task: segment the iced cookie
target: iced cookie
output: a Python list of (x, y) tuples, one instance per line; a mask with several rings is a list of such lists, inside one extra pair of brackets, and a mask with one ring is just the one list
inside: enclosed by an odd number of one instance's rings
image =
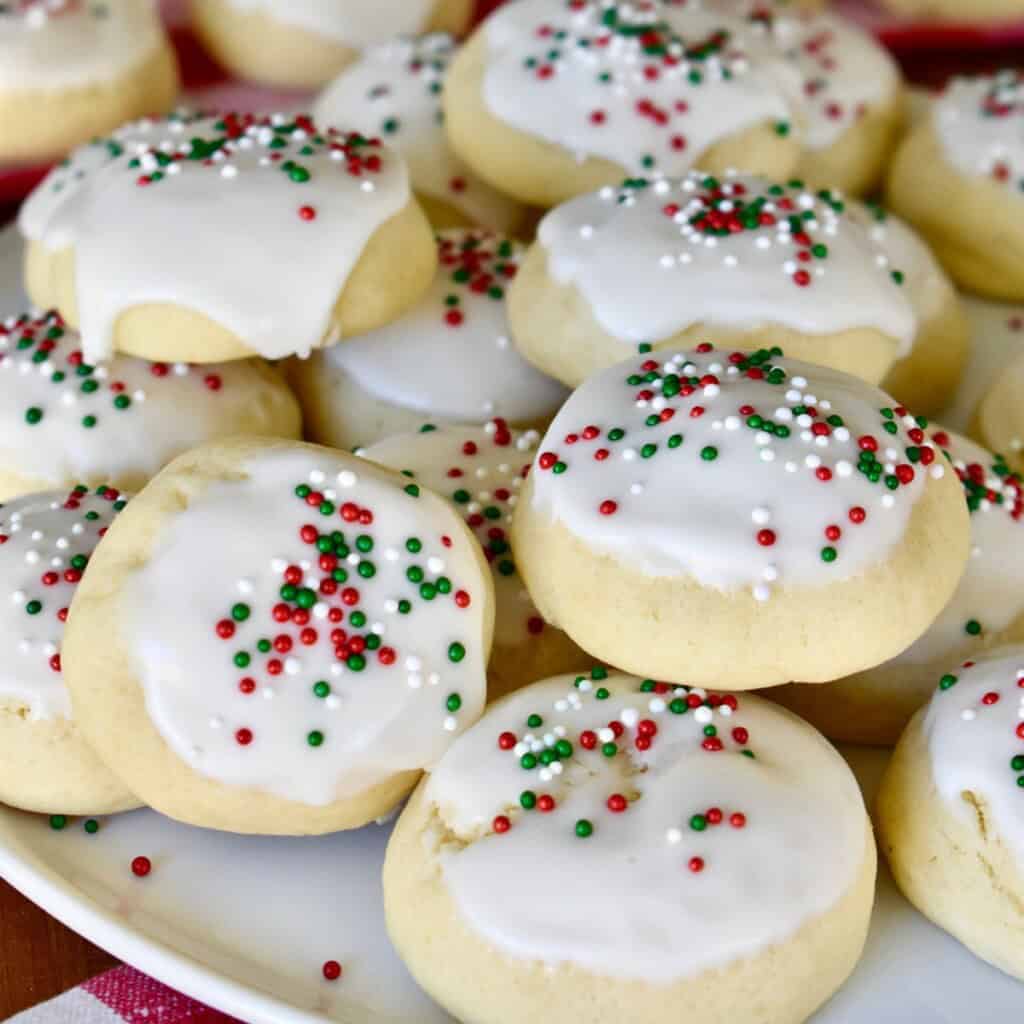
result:
[(360, 452), (366, 459), (388, 466), (450, 500), (479, 539), (492, 572), (496, 596), (494, 645), (488, 670), (488, 695), (491, 700), (535, 680), (587, 665), (590, 660), (564, 633), (547, 625), (537, 611), (519, 575), (509, 537), (512, 515), (540, 438), (536, 431), (512, 431), (499, 419), (483, 427), (449, 428), (394, 436)]
[(841, 986), (860, 957), (873, 903), (876, 853), (860, 790), (845, 762), (812, 727), (755, 696), (714, 693), (599, 671), (591, 675), (555, 677), (519, 691), (495, 706), (454, 743), (406, 807), (389, 842), (383, 876), (388, 931), (403, 960), (426, 991), (459, 1020), (503, 1024), (546, 1017), (556, 1005), (559, 1020), (638, 1024), (669, 1020), (714, 1024), (730, 1020), (802, 1023)]
[(15, 0), (0, 4), (0, 163), (52, 160), (92, 136), (104, 134), (127, 119), (170, 109), (179, 90), (175, 57), (150, 0)]
[(458, 48), (450, 35), (439, 33), (416, 39), (399, 39), (368, 49), (329, 86), (312, 107), (318, 124), (342, 126), (381, 138), (401, 153), (408, 163), (413, 188), (433, 224), (439, 228), (477, 225), (504, 232), (513, 232), (524, 223), (525, 207), (494, 189), (471, 171), (447, 144), (440, 97), (447, 68)]
[(192, 0), (193, 26), (207, 48), (233, 75), (274, 85), (301, 88), (319, 88), (359, 57), (360, 50), (385, 42), (397, 35), (411, 35), (437, 30), (459, 34), (467, 29), (472, 14), (473, 0), (283, 0)]
[(309, 438), (345, 450), (371, 444), (395, 434), (419, 429), (423, 424), (484, 424), (497, 415), (517, 426), (545, 426), (567, 395), (565, 388), (530, 365), (511, 344), (504, 294), (518, 269), (523, 248), (505, 238), (478, 231), (452, 230), (440, 233), (438, 245), (440, 267), (431, 289), (421, 302), (402, 317), (383, 328), (293, 363), (290, 374), (302, 402)]
[(396, 474), (342, 453), (297, 443), (237, 439), (200, 447), (174, 461), (139, 494), (97, 552), (69, 616), (66, 665), (76, 718), (101, 757), (146, 803), (169, 816), (197, 825), (246, 833), (313, 834), (360, 826), (390, 811), (483, 708), (495, 605), (490, 575), (475, 537), (445, 500)]
[[(404, 162), (377, 140), (328, 128), (321, 132), (307, 116), (176, 117), (137, 125), (98, 154), (42, 182), (40, 207), (23, 220), (23, 229), (35, 246), (28, 273), (54, 292), (64, 319), (82, 331), (83, 351), (90, 362), (104, 361), (115, 351), (163, 361), (216, 362), (259, 354), (272, 359), (301, 353), (386, 324), (415, 303), (429, 286), (437, 263), (430, 226), (412, 195)], [(158, 239), (159, 243), (140, 245), (139, 238)], [(92, 173), (73, 174), (91, 164)]]
[(889, 173), (887, 193), (889, 205), (923, 234), (958, 285), (982, 295), (1012, 301), (1024, 301), (1024, 84), (1019, 72), (1006, 70), (990, 76), (954, 79), (933, 106), (930, 118), (916, 125), (897, 153)]
[(712, 177), (693, 171), (681, 180), (634, 180), (571, 200), (547, 214), (509, 294), (509, 314), (514, 340), (524, 356), (541, 370), (572, 386), (640, 350), (685, 347), (712, 335), (743, 348), (782, 345), (790, 355), (845, 371), (877, 384), (897, 360), (909, 354), (920, 324), (901, 273), (859, 220), (849, 216), (840, 195), (814, 192), (795, 181), (783, 186), (747, 176)]
[(445, 86), (444, 103), (450, 142), (457, 153), (483, 178), (524, 202), (547, 206), (632, 175), (680, 175), (695, 165), (712, 174), (733, 167), (783, 178), (792, 172), (800, 159), (799, 97), (791, 67), (774, 51), (749, 50), (744, 20), (726, 13), (710, 18), (707, 11), (660, 0), (643, 3), (611, 3), (604, 0), (520, 0), (497, 9), (474, 34), (453, 63)]
[(898, 886), (916, 908), (982, 959), (1024, 981), (1024, 946), (1021, 942), (1020, 908), (1024, 900), (1024, 729), (1024, 646), (1001, 648), (942, 675), (930, 703), (914, 717), (900, 741), (882, 782), (877, 808), (880, 843)]
[(1012, 642), (1024, 642), (1024, 484), (1020, 475), (1010, 471), (1004, 459), (947, 430), (929, 430), (930, 443), (943, 451), (962, 484), (970, 513), (971, 531), (970, 556), (965, 573), (949, 603), (923, 635), (905, 651), (884, 664), (825, 687), (794, 685), (771, 691), (770, 695), (801, 715), (836, 741), (885, 745), (894, 745), (913, 713), (924, 704), (934, 690), (935, 682), (950, 664), (976, 656), (988, 648)]
[(37, 494), (0, 506), (0, 636), (4, 652), (0, 674), (0, 801), (31, 811), (52, 814), (106, 814), (137, 806), (137, 802), (85, 743), (72, 716), (70, 699), (62, 677), (62, 642), (68, 606), (96, 545), (125, 502), (117, 491), (103, 486), (90, 493), (84, 486), (69, 491)]
[(302, 430), (298, 404), (279, 373), (257, 359), (203, 367), (151, 362), (118, 355), (102, 367), (85, 362), (76, 335), (53, 313), (39, 316), (27, 315), (0, 321), (0, 501), (25, 493), (70, 486), (78, 480), (93, 487), (105, 481), (123, 490), (137, 490), (172, 458), (203, 442), (238, 434), (299, 438)]
[(984, 443), (998, 448), (1006, 453), (1010, 464), (1024, 473), (1024, 355), (1022, 355), (997, 375), (978, 408), (974, 420), (972, 433)]
[(961, 487), (918, 421), (880, 391), (848, 375), (788, 358), (776, 349), (747, 354), (716, 350), (706, 343), (688, 351), (637, 357), (593, 375), (565, 403), (545, 436), (516, 510), (512, 535), (520, 571), (541, 614), (598, 659), (639, 674), (746, 690), (790, 681), (827, 682), (879, 664), (906, 648), (933, 621), (952, 595), (968, 557), (969, 523)]

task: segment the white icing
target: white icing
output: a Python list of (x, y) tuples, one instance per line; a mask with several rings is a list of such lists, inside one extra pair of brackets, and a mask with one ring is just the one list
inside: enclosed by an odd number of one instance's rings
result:
[[(617, 558), (635, 571), (655, 576), (691, 576), (703, 585), (726, 590), (750, 587), (757, 598), (767, 600), (774, 586), (825, 586), (860, 574), (883, 562), (902, 541), (914, 506), (924, 492), (927, 478), (944, 474), (942, 461), (906, 410), (882, 411), (893, 403), (883, 392), (841, 372), (779, 357), (751, 368), (764, 379), (753, 379), (722, 350), (639, 356), (593, 375), (566, 402), (549, 429), (533, 467), (533, 509), (559, 523), (595, 551)], [(858, 467), (864, 437), (873, 439), (879, 481), (874, 483)], [(750, 420), (753, 415), (773, 425), (771, 433)], [(885, 480), (903, 475), (907, 481), (890, 489)], [(850, 514), (857, 507), (867, 515), (859, 524)], [(768, 367), (785, 370), (776, 384)], [(826, 532), (835, 526), (841, 534), (833, 540)], [(822, 558), (827, 549), (836, 552), (833, 561)], [(650, 416), (661, 421), (647, 427)]]
[[(570, 150), (580, 161), (593, 156), (613, 161), (631, 173), (678, 175), (693, 166), (710, 146), (756, 124), (789, 122), (800, 104), (798, 75), (777, 53), (756, 47), (741, 19), (653, 0), (637, 3), (613, 3), (609, 0), (518, 0), (499, 9), (484, 25), (488, 54), (482, 89), (483, 99), (491, 114), (515, 128)], [(658, 33), (669, 53), (645, 53), (645, 44), (634, 28), (645, 24)], [(695, 52), (721, 31), (727, 33), (720, 50), (701, 58)], [(625, 33), (606, 26), (604, 17), (619, 18)]]
[(1024, 86), (1018, 72), (1006, 70), (991, 76), (954, 79), (932, 108), (932, 123), (941, 143), (946, 159), (964, 175), (987, 177), (1005, 186), (1010, 193), (1019, 196), (1024, 185)]
[(1018, 858), (1024, 859), (1024, 786), (1017, 782), (1024, 774), (1024, 767), (1016, 768), (1010, 763), (1024, 751), (1024, 646), (999, 648), (958, 669), (954, 669), (943, 679), (947, 688), (939, 688), (929, 704), (922, 725), (930, 756), (930, 771), (938, 791), (950, 809), (967, 825), (976, 826), (976, 812), (962, 794), (970, 793), (983, 804), (988, 838), (999, 837)]
[(380, 43), (396, 35), (417, 33), (424, 30), (438, 0), (230, 0), (231, 6), (240, 11), (265, 13), (277, 21), (301, 28), (358, 49)]
[[(807, 922), (830, 909), (852, 886), (865, 859), (865, 814), (859, 788), (845, 763), (814, 729), (770, 703), (745, 694), (734, 699), (738, 707), (705, 703), (680, 715), (668, 709), (672, 700), (686, 701), (686, 687), (644, 693), (634, 677), (611, 675), (608, 679), (564, 676), (530, 686), (495, 707), (452, 746), (430, 777), (426, 793), (457, 840), (442, 846), (439, 856), (445, 882), (465, 923), (483, 940), (510, 956), (553, 966), (569, 965), (606, 976), (665, 984), (749, 957), (791, 938)], [(572, 743), (572, 754), (552, 765), (562, 770), (545, 781), (543, 765), (524, 771), (522, 754), (551, 747), (560, 739)], [(557, 806), (547, 812), (520, 808), (522, 791), (553, 797)], [(722, 812), (722, 821), (697, 832), (689, 821), (713, 808)], [(646, 751), (635, 746), (649, 722), (657, 729)], [(628, 808), (616, 813), (606, 803), (613, 794), (627, 797)], [(723, 749), (707, 750), (706, 728), (715, 728)], [(597, 747), (588, 751), (579, 738), (586, 729), (598, 735)], [(501, 814), (510, 817), (511, 828), (496, 834), (491, 822)], [(577, 820), (590, 821), (594, 832), (585, 839), (575, 834)], [(508, 730), (519, 743), (502, 750), (497, 738)], [(619, 748), (612, 758), (601, 752), (605, 736)], [(617, 739), (605, 731), (612, 722), (623, 731)], [(530, 728), (529, 715), (540, 714), (543, 725)], [(694, 857), (703, 859), (702, 870), (687, 869)], [(730, 823), (734, 814), (745, 815), (741, 827)], [(735, 729), (749, 732), (739, 743)], [(610, 694), (597, 700), (600, 686)]]
[[(226, 122), (213, 118), (156, 122), (145, 143), (127, 144), (124, 152), (81, 180), (52, 211), (41, 240), (49, 249), (73, 244), (83, 349), (89, 361), (100, 362), (112, 353), (114, 326), (122, 311), (148, 303), (170, 303), (198, 311), (237, 335), (246, 344), (269, 359), (307, 353), (328, 334), (332, 309), (364, 247), (377, 228), (404, 208), (411, 196), (405, 164), (375, 140), (368, 143), (331, 131), (319, 135), (311, 122), (275, 114), (270, 119), (233, 118)], [(309, 180), (292, 180), (307, 171)]]
[[(909, 351), (918, 326), (911, 300), (893, 278), (889, 258), (856, 220), (846, 215), (841, 201), (793, 186), (774, 186), (748, 175), (732, 175), (712, 180), (695, 171), (678, 181), (664, 180), (578, 196), (550, 212), (540, 224), (538, 238), (547, 254), (549, 272), (559, 284), (576, 286), (606, 333), (627, 343), (655, 343), (694, 325), (748, 329), (777, 323), (807, 334), (831, 334), (850, 329), (872, 327), (899, 341), (901, 356)], [(758, 198), (763, 198), (762, 216), (770, 221), (750, 229), (721, 234), (704, 228), (719, 216), (724, 221), (741, 214)], [(800, 216), (807, 238), (800, 242), (790, 222)], [(827, 258), (813, 257), (812, 245), (826, 246)], [(700, 226), (692, 221), (705, 214)]]
[(120, 355), (98, 368), (83, 362), (77, 333), (65, 328), (55, 313), (36, 318), (23, 317), (0, 322), (0, 468), (58, 487), (70, 481), (126, 481), (129, 486), (139, 486), (177, 455), (205, 441), (240, 433), (271, 434), (289, 418), (297, 436), (301, 417), (287, 387), (262, 365), (246, 360), (219, 365), (155, 364)]
[[(397, 773), (430, 766), (483, 709), (493, 604), (490, 583), (480, 571), (475, 542), (446, 503), (428, 492), (406, 494), (394, 476), (353, 457), (315, 449), (283, 450), (250, 457), (235, 480), (215, 482), (163, 526), (150, 560), (126, 581), (123, 597), (125, 642), (132, 656), (153, 724), (176, 754), (200, 775), (232, 785), (253, 787), (296, 802), (317, 806), (355, 795)], [(308, 622), (277, 622), (272, 614), (292, 566), (298, 568), (299, 586), (312, 592)], [(299, 533), (304, 525), (345, 534), (336, 568), (348, 575), (328, 594), (320, 582), (336, 570)], [(226, 640), (216, 630), (240, 601), (250, 610)], [(345, 652), (336, 646), (355, 637), (379, 637), (380, 650)], [(332, 504), (328, 515), (295, 495), (303, 484)], [(450, 591), (425, 599), (420, 587), (450, 580)], [(345, 520), (347, 505), (373, 514), (370, 523)], [(281, 649), (259, 652), (258, 640), (287, 638)], [(448, 656), (452, 644), (461, 644), (465, 653), (460, 662)], [(321, 697), (313, 691), (318, 682), (327, 682), (330, 692)], [(251, 664), (236, 666), (237, 652), (248, 652)], [(414, 566), (424, 571), (420, 583), (406, 576)], [(370, 537), (373, 549), (362, 551), (357, 538)], [(356, 603), (346, 603), (346, 589), (359, 591)], [(250, 743), (239, 742), (238, 730), (251, 730)], [(319, 731), (323, 744), (314, 747), (306, 739)], [(406, 548), (411, 537), (422, 543), (419, 553)], [(446, 706), (455, 693), (462, 699), (458, 710)], [(395, 652), (391, 665), (380, 660), (386, 649)], [(469, 595), (469, 605), (458, 607), (460, 591)], [(366, 659), (362, 670), (350, 659), (353, 654)], [(253, 693), (239, 687), (251, 678)]]
[(340, 371), (354, 379), (363, 390), (390, 403), (431, 416), (481, 424), (497, 415), (516, 423), (526, 423), (549, 416), (568, 394), (565, 388), (527, 363), (512, 344), (503, 293), (517, 270), (523, 247), (512, 241), (483, 232), (457, 229), (439, 233), (440, 268), (431, 289), (419, 304), (389, 325), (316, 354), (328, 373)]
[(540, 437), (535, 431), (515, 431), (493, 421), (485, 427), (473, 428), (446, 427), (424, 433), (395, 435), (360, 452), (367, 459), (413, 475), (418, 482), (449, 499), (474, 531), (482, 545), (492, 571), (496, 597), (495, 644), (506, 647), (523, 645), (542, 635), (546, 627), (515, 568), (514, 554), (509, 545), (509, 532), (513, 511)]
[(123, 502), (116, 491), (104, 488), (105, 498), (96, 493), (50, 492), (34, 494), (0, 506), (0, 623), (0, 702), (26, 707), (32, 721), (71, 717), (71, 702), (61, 676), (60, 653), (64, 627), (62, 617), (70, 604), (81, 573), (74, 561), (83, 555), (87, 560)]
[(0, 5), (0, 89), (15, 91), (51, 91), (106, 82), (122, 74), (153, 52), (164, 38), (152, 0), (13, 0)]
[[(953, 597), (935, 622), (910, 648), (894, 660), (894, 664), (928, 664), (970, 643), (973, 635), (967, 631), (968, 623), (979, 623), (983, 636), (996, 634), (1005, 629), (1024, 612), (1024, 488), (1019, 477), (1006, 472), (1005, 462), (1001, 474), (994, 471), (998, 464), (991, 453), (964, 437), (941, 431), (930, 434), (933, 441), (950, 455), (954, 469), (964, 482), (971, 509), (971, 548), (966, 570)], [(983, 486), (987, 494), (978, 493)]]
[(413, 187), (419, 192), (448, 203), (465, 214), (472, 222), (503, 231), (512, 229), (521, 217), (522, 207), (477, 177), (448, 145), (444, 131), (441, 98), (442, 82), (457, 48), (451, 36), (439, 32), (417, 39), (397, 39), (365, 51), (356, 62), (348, 66), (312, 106), (318, 124), (335, 125), (382, 138), (408, 161)]

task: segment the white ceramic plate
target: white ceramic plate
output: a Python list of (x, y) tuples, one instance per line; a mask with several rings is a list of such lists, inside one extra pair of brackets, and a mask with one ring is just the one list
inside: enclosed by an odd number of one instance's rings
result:
[[(387, 941), (381, 903), (380, 870), (389, 828), (377, 825), (354, 833), (312, 839), (265, 839), (218, 834), (180, 825), (145, 810), (104, 820), (98, 835), (87, 834), (78, 820), (55, 832), (44, 818), (0, 808), (0, 875), (60, 920), (120, 958), (193, 997), (253, 1024), (306, 1024), (323, 1021), (430, 1024), (452, 1020), (419, 990)], [(852, 979), (814, 1020), (816, 1024), (972, 1024), (980, 1019), (1024, 1020), (1024, 987), (978, 960), (916, 913), (899, 895), (883, 869), (867, 951)], [(19, 285), (20, 243), (11, 231), (0, 232), (0, 317), (21, 311), (25, 301)], [(850, 750), (849, 757), (870, 799), (887, 755), (878, 751)], [(151, 859), (153, 871), (145, 880), (134, 877), (129, 864), (139, 854)], [(341, 981), (324, 981), (320, 966), (331, 958), (345, 965)]]

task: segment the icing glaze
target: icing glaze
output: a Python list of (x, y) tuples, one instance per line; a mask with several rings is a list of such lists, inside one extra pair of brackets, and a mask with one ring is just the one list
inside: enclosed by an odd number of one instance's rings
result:
[(429, 292), (417, 306), (389, 325), (316, 354), (328, 373), (340, 371), (352, 378), (363, 390), (387, 402), (431, 416), (472, 423), (483, 423), (497, 415), (516, 423), (527, 423), (550, 415), (569, 393), (563, 386), (528, 364), (511, 343), (505, 303), (505, 289), (517, 271), (523, 248), (513, 241), (481, 231), (456, 229), (439, 233), (439, 271)]
[(549, 966), (572, 965), (597, 973), (663, 984), (726, 965), (788, 940), (809, 920), (829, 910), (853, 884), (865, 860), (865, 814), (859, 788), (845, 763), (817, 732), (793, 716), (756, 697), (715, 694), (596, 671), (589, 676), (562, 676), (528, 687), (495, 706), (448, 751), (428, 780), (426, 796), (438, 809), (447, 838), (438, 853), (445, 882), (466, 924), (503, 953)]
[(1024, 856), (1024, 738), (1024, 646), (998, 648), (944, 675), (924, 715), (922, 727), (930, 755), (930, 770), (937, 789), (951, 811), (968, 824), (977, 824), (975, 809), (963, 796), (969, 792), (983, 806), (988, 837), (998, 836), (1019, 858)]
[(932, 123), (940, 141), (946, 158), (957, 170), (966, 175), (986, 177), (1005, 186), (1008, 191), (1019, 195), (1024, 186), (1024, 80), (1017, 71), (1004, 70), (988, 76), (954, 78), (932, 108)]
[(230, 785), (254, 787), (295, 802), (320, 806), (355, 795), (401, 771), (426, 768), (439, 757), (455, 735), (477, 719), (484, 706), (493, 599), (475, 541), (446, 502), (363, 461), (324, 449), (272, 449), (241, 464), (237, 479), (214, 482), (164, 525), (149, 561), (125, 581), (125, 636), (154, 726), (176, 754), (198, 774)]
[(800, 106), (798, 77), (777, 53), (758, 50), (743, 38), (746, 27), (742, 19), (656, 0), (628, 3), (599, 0), (519, 0), (498, 9), (484, 25), (488, 56), (482, 87), (483, 99), (491, 114), (515, 128), (570, 150), (580, 161), (593, 156), (613, 161), (630, 173), (678, 175), (690, 168), (713, 144), (758, 124), (775, 124), (780, 134), (789, 134), (794, 110)]
[(326, 0), (229, 0), (231, 6), (240, 11), (265, 13), (277, 21), (303, 29), (358, 49), (383, 42), (396, 35), (419, 33), (424, 29), (437, 4), (437, 0)]
[(443, 80), (457, 48), (452, 37), (442, 32), (415, 39), (399, 39), (368, 49), (328, 87), (313, 106), (314, 117), (319, 124), (339, 126), (384, 138), (408, 162), (413, 186), (419, 192), (449, 203), (475, 223), (507, 232), (518, 223), (523, 208), (477, 177), (449, 147), (444, 132), (441, 96)]
[(512, 431), (500, 419), (481, 427), (448, 427), (416, 434), (395, 435), (360, 452), (363, 457), (397, 470), (450, 500), (478, 537), (492, 572), (496, 598), (495, 645), (508, 647), (527, 643), (543, 634), (546, 625), (533, 604), (516, 568), (509, 537), (512, 514), (539, 440), (537, 431)]
[(659, 342), (697, 323), (738, 329), (776, 323), (814, 336), (870, 326), (897, 340), (901, 355), (908, 353), (918, 326), (912, 305), (900, 284), (903, 275), (891, 267), (889, 257), (847, 213), (844, 201), (835, 193), (809, 191), (799, 184), (773, 185), (754, 177), (736, 174), (714, 179), (693, 171), (680, 181), (629, 181), (620, 189), (608, 188), (570, 200), (549, 213), (540, 224), (538, 238), (547, 255), (549, 272), (559, 284), (576, 286), (600, 326), (613, 337), (632, 344)]
[(1001, 456), (995, 456), (970, 440), (943, 430), (929, 431), (932, 442), (946, 453), (964, 488), (971, 516), (971, 549), (966, 571), (952, 599), (927, 632), (893, 663), (923, 664), (939, 659), (978, 638), (1002, 632), (1024, 611), (1024, 485), (1019, 475), (1011, 471)]
[(249, 360), (201, 367), (150, 362), (118, 355), (105, 365), (94, 367), (84, 361), (76, 332), (67, 328), (54, 313), (32, 317), (27, 315), (0, 322), (0, 468), (59, 486), (69, 480), (126, 482), (130, 486), (140, 486), (172, 458), (204, 441), (239, 433), (272, 434), (290, 419), (294, 437), (300, 432), (300, 415), (287, 387), (266, 368)]
[(941, 477), (945, 468), (916, 420), (879, 390), (845, 374), (769, 353), (729, 354), (703, 344), (693, 351), (637, 357), (593, 375), (571, 396), (551, 424), (533, 468), (533, 506), (596, 551), (617, 558), (635, 571), (654, 576), (691, 576), (701, 584), (723, 590), (749, 587), (758, 600), (768, 600), (774, 586), (825, 586), (862, 573), (881, 562), (904, 537), (911, 513), (930, 476)]
[(80, 486), (68, 492), (40, 492), (0, 506), (0, 574), (5, 582), (0, 596), (0, 649), (4, 650), (0, 680), (0, 702), (26, 707), (32, 721), (71, 717), (70, 698), (61, 676), (60, 649), (68, 606), (95, 546), (125, 502), (115, 489), (103, 487), (91, 492)]
[[(86, 174), (55, 208), (42, 241), (49, 246), (73, 244), (83, 352), (91, 363), (111, 356), (115, 322), (124, 310), (149, 303), (171, 303), (201, 312), (269, 359), (307, 353), (329, 333), (332, 310), (367, 241), (384, 222), (402, 210), (411, 198), (406, 165), (376, 140), (331, 129), (321, 133), (307, 117), (276, 115), (264, 119), (241, 115), (155, 122), (146, 142), (128, 145), (93, 174)], [(159, 240), (159, 244), (139, 246), (138, 238)]]
[(154, 52), (164, 38), (152, 0), (10, 0), (0, 4), (0, 89), (19, 91), (28, 90), (50, 91), (108, 81), (119, 76)]

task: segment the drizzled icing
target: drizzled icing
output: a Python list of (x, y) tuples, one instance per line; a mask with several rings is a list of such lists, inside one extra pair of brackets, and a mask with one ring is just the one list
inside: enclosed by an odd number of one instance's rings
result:
[(604, 975), (666, 983), (724, 965), (790, 939), (805, 923), (830, 909), (853, 884), (865, 860), (865, 815), (859, 789), (845, 763), (813, 728), (757, 697), (715, 694), (596, 671), (589, 676), (562, 676), (531, 686), (500, 703), (454, 744), (431, 775), (425, 792), (452, 838), (441, 846), (439, 857), (445, 883), (468, 927), (507, 955), (552, 966), (571, 965)]
[(955, 78), (932, 107), (932, 123), (941, 142), (946, 159), (958, 170), (966, 175), (987, 177), (1019, 195), (1024, 187), (1024, 80), (1017, 71), (1005, 70), (992, 75), (969, 78)]
[(1006, 628), (1024, 612), (1024, 485), (1019, 475), (1011, 471), (1002, 457), (991, 453), (965, 438), (943, 430), (930, 431), (930, 440), (945, 452), (963, 485), (971, 517), (971, 549), (966, 571), (952, 599), (926, 633), (892, 663), (927, 663)]
[(439, 0), (335, 0), (331, 3), (324, 0), (229, 0), (231, 6), (240, 11), (265, 13), (280, 22), (298, 27), (358, 49), (380, 43), (396, 35), (418, 33), (425, 28)]
[(693, 171), (679, 181), (628, 180), (621, 189), (606, 188), (570, 200), (548, 214), (540, 224), (538, 239), (547, 254), (549, 272), (558, 283), (577, 287), (599, 324), (610, 336), (631, 344), (658, 342), (698, 323), (738, 329), (776, 323), (814, 336), (870, 326), (899, 341), (901, 355), (908, 353), (918, 326), (914, 310), (886, 253), (872, 240), (862, 225), (847, 215), (844, 200), (836, 193), (810, 191), (798, 183), (777, 186), (743, 174), (714, 178)]
[(962, 794), (971, 793), (984, 807), (987, 834), (997, 836), (1021, 859), (1024, 855), (1024, 646), (999, 648), (944, 675), (926, 711), (922, 726), (930, 756), (930, 772), (943, 801), (967, 824), (977, 824), (975, 810)]
[(512, 431), (500, 420), (479, 428), (448, 427), (417, 434), (396, 435), (360, 452), (366, 458), (400, 471), (451, 501), (481, 542), (493, 576), (496, 598), (495, 644), (507, 647), (523, 644), (541, 636), (546, 628), (517, 571), (509, 536), (512, 514), (540, 437), (535, 431)]
[(107, 480), (138, 488), (174, 456), (205, 441), (242, 432), (274, 434), (280, 429), (298, 436), (301, 427), (298, 409), (286, 386), (268, 369), (249, 360), (194, 368), (186, 364), (153, 363), (118, 355), (104, 366), (92, 366), (84, 360), (77, 335), (53, 313), (39, 316), (26, 315), (0, 322), (0, 469), (59, 486), (69, 480)]
[(0, 703), (25, 706), (33, 720), (71, 717), (70, 699), (61, 675), (60, 649), (68, 606), (94, 548), (125, 501), (115, 489), (102, 487), (92, 493), (80, 486), (69, 492), (37, 493), (0, 506), (0, 575), (4, 582), (0, 595), (0, 650), (4, 651), (0, 676)]
[(483, 26), (489, 53), (481, 92), (491, 114), (518, 129), (569, 149), (579, 160), (594, 156), (614, 161), (630, 173), (681, 174), (695, 164), (703, 152), (721, 140), (758, 124), (775, 124), (780, 134), (788, 134), (798, 84), (784, 60), (776, 54), (753, 52), (742, 42), (743, 21), (723, 14), (709, 21), (706, 13), (655, 0), (627, 3), (599, 0), (518, 0), (499, 9)]
[(74, 245), (79, 318), (85, 357), (96, 363), (111, 355), (115, 322), (125, 310), (149, 303), (173, 303), (205, 314), (268, 359), (307, 353), (329, 333), (332, 310), (366, 243), (382, 223), (403, 209), (411, 196), (405, 165), (376, 140), (330, 130), (320, 132), (308, 117), (226, 115), (222, 118), (181, 119), (153, 122), (144, 142), (126, 143), (97, 173), (87, 173), (51, 211), (41, 240), (49, 247)]
[(107, 81), (121, 74), (155, 50), (163, 38), (158, 17), (150, 0), (6, 0), (0, 3), (0, 88), (7, 90), (55, 90)]
[(593, 375), (571, 396), (552, 423), (533, 468), (533, 508), (559, 523), (591, 548), (622, 561), (636, 571), (653, 576), (688, 576), (717, 589), (751, 588), (756, 599), (767, 601), (774, 586), (825, 586), (860, 574), (880, 563), (902, 542), (913, 508), (925, 490), (927, 478), (944, 475), (943, 463), (918, 422), (879, 390), (845, 374), (766, 352), (730, 355), (703, 344), (694, 351), (632, 359)]
[(316, 354), (327, 371), (342, 371), (356, 381), (363, 390), (388, 402), (432, 416), (479, 424), (497, 415), (519, 424), (549, 416), (568, 394), (565, 388), (527, 363), (511, 343), (504, 295), (518, 268), (522, 247), (507, 239), (481, 231), (456, 229), (439, 233), (440, 268), (430, 291), (416, 307), (385, 327)]
[(444, 132), (441, 96), (443, 80), (457, 48), (452, 37), (441, 32), (416, 39), (398, 39), (367, 50), (326, 89), (312, 108), (317, 122), (326, 125), (336, 125), (383, 138), (408, 161), (413, 186), (417, 191), (451, 204), (475, 223), (506, 231), (517, 225), (522, 207), (477, 177), (449, 147)]
[(232, 785), (254, 787), (286, 799), (317, 806), (355, 795), (399, 772), (431, 766), (457, 734), (478, 718), (484, 703), (494, 598), (475, 543), (447, 502), (361, 460), (320, 449), (273, 449), (245, 460), (236, 479), (215, 482), (163, 526), (150, 560), (125, 582), (123, 631), (153, 724), (176, 754), (200, 775)]

